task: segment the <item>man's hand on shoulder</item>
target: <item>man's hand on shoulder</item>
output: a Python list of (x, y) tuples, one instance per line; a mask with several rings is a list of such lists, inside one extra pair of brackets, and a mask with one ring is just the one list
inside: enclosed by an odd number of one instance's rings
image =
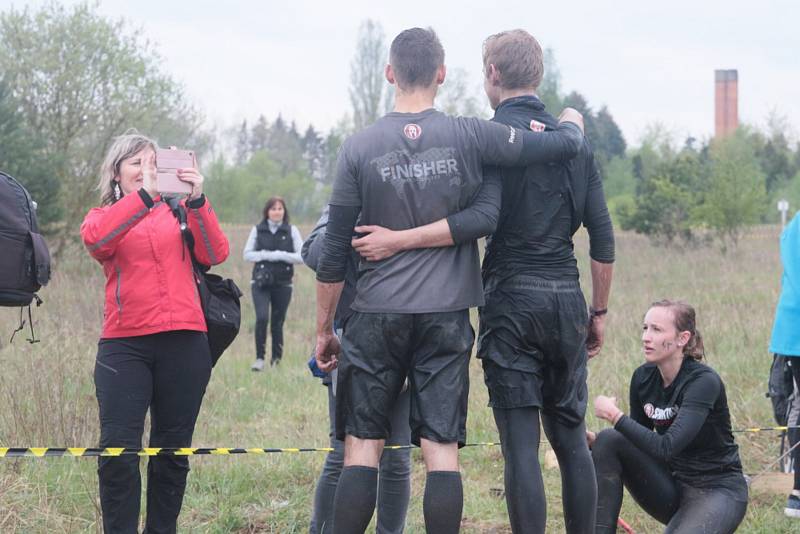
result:
[(354, 228), (356, 232), (362, 234), (366, 234), (359, 238), (354, 238), (351, 243), (354, 249), (364, 258), (369, 261), (379, 261), (390, 257), (403, 250), (400, 233), (377, 225), (365, 225)]
[(584, 122), (582, 114), (573, 108), (568, 107), (563, 110), (559, 116), (559, 123), (568, 122), (574, 123), (580, 128), (581, 132), (585, 132), (584, 126)]

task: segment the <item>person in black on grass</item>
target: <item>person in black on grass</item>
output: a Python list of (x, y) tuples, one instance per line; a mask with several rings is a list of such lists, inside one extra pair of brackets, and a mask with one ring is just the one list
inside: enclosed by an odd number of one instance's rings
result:
[(682, 302), (663, 300), (653, 304), (644, 317), (642, 340), (646, 362), (634, 371), (630, 387), (630, 415), (626, 415), (617, 407), (615, 398), (599, 395), (595, 401), (595, 414), (615, 425), (597, 434), (587, 433), (596, 470), (598, 497), (596, 534), (615, 532), (623, 496), (623, 484), (648, 514), (666, 525), (665, 533), (693, 533), (722, 534), (734, 532), (743, 519), (747, 508), (748, 490), (732, 431), (724, 383), (715, 371), (700, 361), (704, 355), (702, 336), (697, 332), (694, 308)]
[[(499, 176), (490, 175), (485, 178), (468, 207), (447, 219), (437, 232), (430, 232), (430, 225), (397, 232), (373, 226), (356, 227), (369, 235), (353, 240), (354, 248), (347, 259), (342, 293), (337, 305), (333, 324), (337, 335), (341, 336), (346, 324), (355, 311), (350, 307), (355, 299), (359, 264), (362, 258), (367, 261), (385, 259), (403, 250), (443, 245), (449, 235), (453, 242), (476, 239), (494, 231), (500, 213), (501, 187)], [(410, 493), (410, 451), (406, 449), (385, 449), (381, 455), (377, 503), (378, 512), (376, 530), (378, 534), (400, 534), (404, 528)], [(329, 412), (332, 451), (328, 454), (316, 488), (310, 534), (326, 534), (332, 532), (333, 500), (344, 463), (344, 442), (336, 437), (336, 385), (338, 372), (335, 368), (331, 373), (324, 373), (323, 382), (328, 388)], [(411, 438), (409, 424), (410, 396), (407, 381), (391, 411), (389, 445), (409, 445)], [(301, 254), (305, 263), (313, 270), (317, 270), (327, 234), (329, 211), (327, 205), (321, 218), (304, 243)]]
[[(334, 534), (366, 531), (375, 507), (379, 460), (390, 429), (388, 416), (407, 377), (410, 389), (412, 442), (421, 446), (427, 470), (423, 510), (427, 532), (446, 534), (459, 531), (464, 496), (458, 465), (458, 446), (465, 444), (468, 391), (468, 367), (474, 336), (467, 309), (483, 304), (477, 244), (474, 237), (461, 242), (462, 230), (452, 218), (470, 202), (483, 180), (482, 164), (526, 165), (536, 162), (568, 160), (576, 155), (584, 137), (578, 125), (566, 121), (553, 132), (535, 134), (471, 118), (446, 116), (432, 108), (438, 86), (445, 81), (444, 51), (433, 30), (414, 28), (398, 34), (391, 46), (386, 79), (397, 86), (394, 111), (345, 141), (339, 154), (331, 199), (326, 241), (317, 272), (317, 363), (324, 372), (339, 364), (336, 410), (337, 437), (345, 440), (345, 463), (334, 501)], [(361, 262), (353, 315), (344, 330), (343, 347), (333, 332), (334, 313), (342, 290), (347, 256), (353, 234), (359, 215), (362, 224), (357, 231), (375, 233), (377, 224), (392, 232), (427, 227), (447, 229), (442, 239), (428, 245), (445, 247), (405, 250), (385, 260)], [(564, 119), (582, 122), (572, 109)]]
[[(546, 499), (539, 460), (540, 422), (557, 456), (561, 475), (565, 527), (567, 534), (586, 534), (594, 531), (596, 492), (592, 459), (586, 443), (584, 418), (587, 401), (587, 360), (601, 352), (614, 258), (614, 236), (600, 177), (588, 142), (584, 142), (578, 156), (568, 162), (502, 169), (502, 205), (497, 229), (488, 241), (482, 269), (486, 304), (480, 310), (480, 330), (477, 355), (482, 361), (489, 399), (500, 435), (505, 463), (504, 481), (510, 522), (513, 533), (545, 532), (546, 521)], [(484, 43), (483, 56), (486, 94), (495, 113), (494, 122), (535, 131), (553, 130), (558, 124), (535, 94), (544, 73), (542, 49), (536, 39), (524, 30), (512, 30), (490, 36)], [(572, 237), (582, 224), (588, 230), (593, 303), (589, 313), (580, 284)]]
[(254, 371), (261, 371), (264, 365), (267, 325), (271, 322), (272, 350), (271, 365), (280, 363), (283, 352), (283, 325), (291, 298), (294, 269), (293, 264), (302, 264), (301, 251), (303, 240), (297, 227), (289, 223), (289, 215), (284, 199), (276, 196), (268, 200), (263, 211), (263, 220), (252, 228), (247, 240), (243, 253), (244, 260), (255, 263), (251, 282), (253, 301), (256, 315), (255, 332), (256, 359), (250, 368)]
[[(385, 449), (380, 459), (376, 530), (377, 534), (400, 534), (404, 530), (410, 494), (410, 476), (411, 468), (410, 449)], [(316, 486), (309, 534), (331, 534), (333, 530), (333, 508), (335, 493), (344, 463), (344, 442), (336, 437), (336, 372), (335, 368), (331, 373), (325, 373), (322, 382), (327, 388), (331, 451), (327, 455)], [(350, 306), (355, 298), (359, 254), (352, 250), (347, 260), (344, 288), (335, 313), (334, 327), (339, 336), (353, 311)], [(409, 408), (409, 395), (407, 387), (399, 396), (390, 416), (392, 429), (387, 444), (405, 446), (410, 445)], [(306, 265), (316, 272), (325, 239), (328, 220), (328, 207), (326, 206), (320, 218), (303, 245), (301, 254)]]

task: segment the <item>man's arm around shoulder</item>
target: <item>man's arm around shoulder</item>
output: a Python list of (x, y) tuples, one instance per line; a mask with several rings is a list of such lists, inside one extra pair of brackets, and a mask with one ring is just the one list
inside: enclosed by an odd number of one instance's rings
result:
[(468, 207), (459, 212), (429, 224), (406, 230), (394, 231), (383, 227), (371, 225), (355, 227), (356, 232), (368, 234), (352, 241), (353, 248), (363, 257), (369, 261), (378, 261), (390, 257), (399, 252), (413, 249), (446, 247), (471, 241), (495, 232), (499, 216), (502, 194), (502, 184), (499, 170), (493, 167), (485, 167), (483, 183)]

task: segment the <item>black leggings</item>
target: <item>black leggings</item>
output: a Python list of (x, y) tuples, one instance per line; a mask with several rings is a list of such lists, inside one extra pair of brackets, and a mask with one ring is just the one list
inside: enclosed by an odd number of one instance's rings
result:
[(596, 534), (615, 533), (623, 496), (623, 485), (645, 512), (666, 525), (665, 534), (691, 533), (722, 534), (733, 533), (744, 518), (747, 506), (746, 496), (747, 492), (743, 476), (734, 473), (726, 483), (734, 486), (740, 481), (741, 485), (738, 490), (718, 488), (696, 488), (677, 481), (667, 464), (651, 457), (638, 448), (619, 432), (613, 429), (606, 429), (598, 434), (592, 449), (597, 478), (598, 496)]
[[(149, 447), (189, 447), (202, 400), (211, 373), (211, 358), (205, 333), (192, 331), (172, 331), (141, 336), (100, 340), (94, 374), (101, 426), (99, 447), (141, 448), (146, 413), (149, 408), (151, 419)], [(99, 457), (99, 487), (104, 531), (125, 534), (138, 532), (141, 481), (138, 456)], [(147, 506), (146, 533), (175, 533), (177, 518), (181, 508), (189, 466), (188, 458), (179, 456), (150, 457), (147, 469)]]
[(266, 339), (267, 325), (271, 324), (270, 332), (272, 337), (272, 362), (278, 362), (282, 359), (283, 345), (283, 326), (292, 294), (292, 286), (277, 286), (261, 289), (253, 285), (252, 294), (256, 317), (255, 328), (255, 337), (256, 359), (264, 359)]
[[(539, 409), (534, 407), (508, 409), (493, 409), (495, 419), (500, 435), (505, 463), (505, 481), (506, 499), (513, 533), (532, 533), (545, 532), (546, 522), (546, 503), (538, 452), (540, 438), (539, 421)], [(542, 419), (545, 432), (557, 456), (562, 477), (562, 496), (567, 534), (594, 533), (596, 501), (597, 497), (594, 468), (586, 440), (584, 423), (572, 427), (564, 425), (555, 418), (543, 412)]]

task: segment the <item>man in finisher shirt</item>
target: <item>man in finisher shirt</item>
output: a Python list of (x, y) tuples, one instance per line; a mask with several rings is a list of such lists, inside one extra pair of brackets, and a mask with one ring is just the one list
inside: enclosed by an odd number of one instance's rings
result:
[[(595, 505), (597, 497), (594, 468), (586, 440), (584, 419), (587, 400), (587, 357), (597, 356), (602, 345), (614, 256), (614, 237), (600, 178), (588, 143), (584, 143), (578, 156), (567, 163), (502, 169), (502, 203), (499, 224), (487, 247), (483, 268), (486, 304), (480, 310), (478, 357), (482, 359), (485, 377), (505, 459), (505, 489), (510, 520), (513, 533), (545, 532), (546, 504), (538, 454), (541, 413), (544, 430), (558, 458), (562, 479), (562, 493), (566, 530), (569, 534), (594, 532)], [(545, 132), (558, 125), (535, 94), (543, 74), (542, 51), (537, 41), (522, 29), (492, 35), (485, 41), (483, 55), (486, 92), (498, 123)], [(589, 232), (592, 282), (592, 305), (587, 316), (586, 302), (581, 291), (572, 238), (582, 223)]]
[[(477, 119), (448, 117), (432, 108), (437, 89), (445, 79), (444, 51), (433, 30), (416, 28), (401, 32), (392, 43), (385, 78), (397, 87), (394, 111), (345, 141), (340, 152), (330, 205), (327, 237), (317, 271), (317, 361), (324, 372), (339, 364), (337, 395), (337, 438), (345, 440), (345, 460), (334, 503), (334, 533), (364, 532), (374, 512), (378, 463), (389, 429), (389, 414), (407, 376), (411, 393), (410, 423), (413, 442), (421, 446), (428, 472), (423, 507), (427, 532), (447, 534), (459, 531), (463, 499), (456, 449), (464, 444), (468, 391), (468, 363), (474, 336), (467, 309), (483, 303), (477, 243), (469, 219), (457, 220), (455, 215), (469, 204), (481, 184), (483, 164), (524, 165), (538, 162), (567, 160), (575, 156), (584, 139), (578, 126), (565, 121), (552, 133), (531, 133)], [(375, 225), (396, 231), (416, 230), (423, 235), (449, 227), (445, 238), (426, 241), (428, 248), (407, 250), (384, 260), (361, 262), (353, 311), (344, 330), (341, 362), (339, 341), (333, 333), (332, 321), (342, 287), (345, 264), (358, 214), (367, 230)], [(564, 119), (579, 123), (581, 118), (573, 109)]]

